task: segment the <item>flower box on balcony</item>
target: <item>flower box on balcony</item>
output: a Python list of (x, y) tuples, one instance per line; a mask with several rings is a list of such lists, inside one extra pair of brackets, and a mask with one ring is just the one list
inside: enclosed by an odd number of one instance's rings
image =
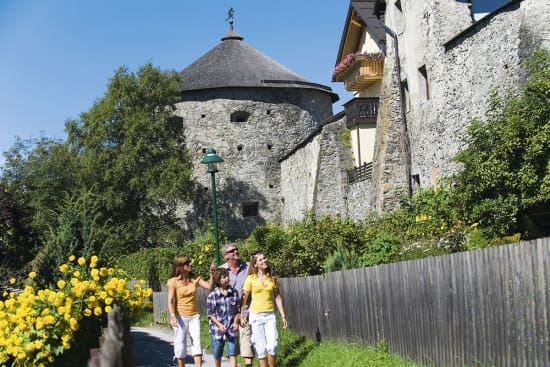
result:
[(383, 75), (383, 70), (384, 58), (382, 54), (376, 53), (378, 54), (356, 54), (348, 55), (334, 70), (334, 81), (344, 81), (346, 90), (351, 91), (360, 91), (365, 89), (372, 84), (382, 79)]

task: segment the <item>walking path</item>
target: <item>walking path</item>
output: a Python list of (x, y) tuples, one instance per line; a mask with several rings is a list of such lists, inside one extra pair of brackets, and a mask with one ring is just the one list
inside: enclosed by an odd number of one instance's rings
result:
[[(155, 326), (149, 327), (131, 327), (131, 333), (134, 340), (134, 344), (137, 367), (173, 367), (177, 365), (173, 358), (173, 332), (169, 327)], [(203, 350), (203, 367), (214, 367), (214, 359), (211, 352)], [(187, 355), (186, 362), (186, 366), (194, 366), (192, 355)], [(228, 359), (224, 357), (221, 364), (222, 367), (229, 367), (229, 363)], [(189, 345), (188, 350), (191, 350)]]

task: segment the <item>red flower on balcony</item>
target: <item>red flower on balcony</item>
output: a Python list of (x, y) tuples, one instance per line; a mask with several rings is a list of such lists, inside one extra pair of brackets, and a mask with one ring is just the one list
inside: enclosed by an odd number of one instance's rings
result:
[(381, 52), (373, 52), (375, 53), (370, 52), (364, 53), (357, 51), (357, 52), (346, 55), (335, 67), (333, 70), (333, 75), (337, 75), (346, 69), (351, 65), (357, 60), (365, 60), (384, 61), (384, 54)]

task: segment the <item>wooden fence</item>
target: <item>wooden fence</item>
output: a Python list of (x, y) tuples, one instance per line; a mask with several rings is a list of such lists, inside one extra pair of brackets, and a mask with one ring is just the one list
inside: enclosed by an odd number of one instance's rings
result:
[[(550, 366), (550, 238), (486, 249), (365, 268), (330, 273), (320, 276), (280, 279), (287, 317), (293, 330), (303, 335), (328, 339), (343, 339), (356, 338), (370, 345), (385, 339), (391, 351), (434, 366)], [(155, 316), (159, 307), (166, 307), (166, 293), (155, 296), (165, 300), (163, 306), (155, 302)]]

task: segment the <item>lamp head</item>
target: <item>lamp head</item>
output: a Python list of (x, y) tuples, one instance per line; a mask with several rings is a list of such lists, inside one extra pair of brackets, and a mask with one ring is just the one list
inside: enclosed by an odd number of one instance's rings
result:
[(206, 156), (199, 162), (202, 164), (206, 164), (208, 165), (207, 172), (212, 173), (218, 172), (216, 165), (217, 163), (221, 163), (225, 161), (224, 160), (216, 154), (216, 152), (214, 148), (208, 148), (207, 151)]

